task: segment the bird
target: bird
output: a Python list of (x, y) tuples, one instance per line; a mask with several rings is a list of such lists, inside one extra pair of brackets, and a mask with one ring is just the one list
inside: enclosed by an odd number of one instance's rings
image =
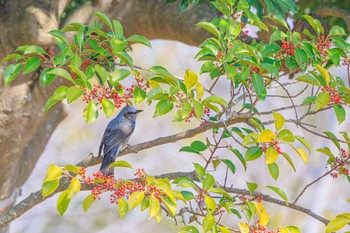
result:
[(99, 148), (98, 156), (100, 157), (103, 149), (103, 160), (100, 169), (101, 173), (107, 176), (114, 176), (114, 168), (109, 168), (110, 164), (114, 162), (120, 151), (123, 147), (127, 145), (129, 139), (135, 128), (137, 114), (144, 110), (138, 110), (133, 106), (125, 106), (113, 120), (109, 122), (106, 128), (101, 141)]

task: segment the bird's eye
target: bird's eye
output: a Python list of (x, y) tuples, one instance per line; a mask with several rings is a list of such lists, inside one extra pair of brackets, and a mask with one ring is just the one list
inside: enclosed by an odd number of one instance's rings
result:
[(124, 116), (126, 118), (128, 118), (128, 113), (125, 113)]

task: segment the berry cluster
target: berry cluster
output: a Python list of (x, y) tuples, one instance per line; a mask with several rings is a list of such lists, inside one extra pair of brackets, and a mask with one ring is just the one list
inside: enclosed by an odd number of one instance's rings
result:
[(349, 168), (345, 168), (350, 166), (350, 152), (347, 152), (345, 149), (341, 148), (340, 153), (341, 154), (337, 157), (335, 157), (334, 161), (331, 161), (329, 165), (330, 165), (330, 169), (333, 170), (330, 174), (334, 179), (338, 178), (338, 175), (342, 175), (349, 176)]
[(263, 151), (265, 154), (266, 152), (268, 148), (268, 147), (272, 147), (276, 149), (278, 153), (278, 154), (282, 154), (283, 152), (281, 150), (280, 145), (279, 147), (280, 141), (276, 140), (268, 143), (261, 143), (260, 147)]
[(132, 180), (124, 180), (120, 179), (116, 180), (113, 176), (107, 176), (101, 173), (100, 171), (94, 174), (93, 173), (93, 177), (86, 177), (85, 174), (85, 169), (81, 171), (83, 180), (86, 184), (94, 186), (91, 193), (96, 201), (101, 199), (100, 195), (105, 192), (111, 192), (110, 196), (110, 200), (112, 204), (118, 204), (118, 198), (129, 198), (131, 194), (137, 191), (140, 191), (144, 193), (146, 197), (155, 196), (161, 203), (162, 201), (161, 197), (166, 197), (165, 192), (153, 185), (148, 184), (146, 180), (147, 176), (144, 169), (137, 169), (134, 175), (136, 179)]
[[(204, 126), (202, 125), (205, 124), (209, 123), (208, 118), (209, 120), (211, 110), (207, 107), (204, 107), (204, 114), (201, 118), (202, 123), (200, 123), (200, 126)], [(194, 108), (193, 107), (189, 115), (185, 120), (185, 122), (190, 122), (191, 120), (191, 118), (195, 118), (196, 117)]]
[(295, 47), (292, 41), (288, 42), (287, 41), (283, 39), (281, 45), (282, 49), (281, 53), (286, 55), (289, 56), (295, 56)]
[(325, 42), (325, 39), (323, 35), (321, 35), (321, 36), (317, 38), (317, 42), (315, 44), (317, 47), (318, 51), (319, 51), (321, 56), (326, 56), (328, 54), (327, 50), (329, 49), (331, 45), (331, 41), (330, 40), (326, 40)]
[(84, 88), (84, 92), (83, 99), (86, 103), (88, 103), (95, 100), (101, 103), (104, 98), (109, 99), (113, 101), (116, 108), (120, 108), (124, 103), (128, 104), (128, 100), (132, 99), (135, 88), (136, 87), (137, 87), (146, 91), (150, 86), (150, 85), (146, 79), (142, 78), (135, 78), (136, 82), (134, 83), (129, 87), (125, 87), (120, 84), (116, 85), (116, 90), (112, 90), (108, 87), (104, 87), (99, 85), (94, 85), (94, 89), (90, 90), (88, 88)]
[(330, 102), (329, 100), (328, 106), (329, 106), (333, 104), (337, 104), (342, 105), (343, 103), (341, 99), (342, 99), (342, 98), (337, 89), (336, 88), (332, 88), (327, 85), (326, 87), (322, 87), (321, 90), (323, 92), (328, 92), (330, 97)]
[(259, 219), (258, 222), (256, 226), (251, 226), (249, 227), (250, 231), (248, 232), (255, 233), (279, 233), (281, 232), (280, 229), (274, 230), (268, 230), (266, 226), (261, 226), (259, 223)]

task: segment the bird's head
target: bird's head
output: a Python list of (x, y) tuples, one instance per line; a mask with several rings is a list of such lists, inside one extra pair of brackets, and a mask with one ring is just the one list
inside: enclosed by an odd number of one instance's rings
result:
[(133, 106), (126, 106), (120, 111), (119, 115), (121, 115), (130, 120), (135, 121), (138, 113), (142, 112), (144, 110), (138, 110)]

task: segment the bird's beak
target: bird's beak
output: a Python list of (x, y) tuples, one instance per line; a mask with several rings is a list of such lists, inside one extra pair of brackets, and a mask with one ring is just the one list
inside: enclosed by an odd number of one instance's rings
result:
[(144, 110), (136, 110), (136, 114), (137, 114), (143, 111)]

